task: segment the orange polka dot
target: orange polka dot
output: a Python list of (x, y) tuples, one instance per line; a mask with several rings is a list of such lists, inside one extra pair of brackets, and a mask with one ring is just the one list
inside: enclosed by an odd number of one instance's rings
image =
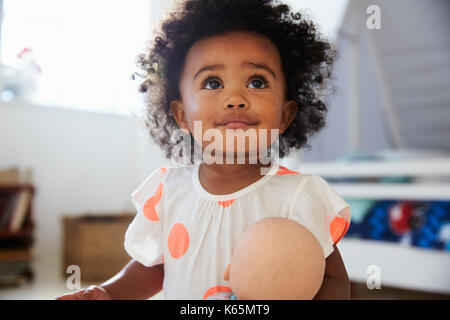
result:
[(341, 217), (337, 217), (335, 218), (334, 218), (330, 225), (330, 234), (334, 244), (336, 244), (343, 238), (347, 231), (349, 227), (349, 223), (348, 222), (345, 218)]
[(149, 220), (154, 221), (159, 221), (159, 217), (157, 212), (156, 210), (156, 206), (159, 202), (162, 196), (163, 184), (164, 183), (160, 183), (158, 186), (157, 190), (153, 196), (148, 199), (145, 203), (143, 208), (144, 214)]
[(185, 226), (181, 223), (176, 223), (172, 228), (169, 234), (168, 239), (168, 248), (170, 253), (173, 258), (177, 259), (181, 257), (185, 254), (188, 249), (189, 245), (189, 234)]
[(162, 167), (160, 169), (162, 173), (164, 173), (168, 170), (166, 168)]
[(204, 300), (213, 295), (219, 292), (231, 292), (232, 290), (231, 288), (224, 286), (214, 286), (216, 287), (212, 287), (209, 289), (207, 291), (204, 295), (203, 298)]
[(283, 166), (279, 166), (280, 169), (278, 170), (276, 174), (278, 175), (291, 174), (299, 174), (299, 172), (296, 172), (289, 169)]
[(232, 205), (236, 199), (231, 199), (233, 200), (222, 201), (218, 201), (218, 204), (223, 207), (226, 208), (224, 207), (228, 207)]

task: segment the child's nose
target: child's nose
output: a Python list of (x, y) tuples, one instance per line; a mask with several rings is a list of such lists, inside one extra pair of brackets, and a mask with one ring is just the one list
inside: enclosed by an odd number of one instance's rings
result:
[(238, 86), (234, 87), (229, 86), (231, 87), (226, 88), (226, 90), (223, 102), (223, 108), (226, 109), (233, 109), (231, 108), (240, 109), (246, 109), (250, 107), (249, 101), (248, 100), (244, 89)]
[[(237, 105), (239, 108), (245, 108), (246, 106), (246, 105), (242, 103), (242, 104)], [(230, 109), (235, 107), (236, 105), (230, 104), (229, 103), (227, 107)]]

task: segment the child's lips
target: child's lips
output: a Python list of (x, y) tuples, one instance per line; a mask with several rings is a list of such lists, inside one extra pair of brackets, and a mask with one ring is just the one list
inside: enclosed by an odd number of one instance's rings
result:
[(258, 122), (256, 119), (247, 114), (243, 113), (236, 113), (234, 114), (227, 114), (222, 120), (218, 122), (217, 126), (223, 126), (227, 128), (243, 128), (257, 124)]
[(242, 128), (246, 128), (246, 127), (254, 125), (249, 123), (236, 121), (232, 121), (218, 126), (223, 126), (227, 128), (233, 129)]

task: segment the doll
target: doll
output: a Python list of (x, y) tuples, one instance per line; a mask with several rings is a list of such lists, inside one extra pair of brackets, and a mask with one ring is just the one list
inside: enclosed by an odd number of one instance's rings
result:
[(232, 292), (225, 293), (220, 292), (210, 297), (209, 300), (309, 300), (314, 298), (322, 284), (325, 268), (325, 260), (321, 246), (313, 234), (303, 226), (293, 220), (285, 218), (266, 218), (259, 221), (250, 226), (240, 239), (224, 275), (224, 280), (229, 281)]

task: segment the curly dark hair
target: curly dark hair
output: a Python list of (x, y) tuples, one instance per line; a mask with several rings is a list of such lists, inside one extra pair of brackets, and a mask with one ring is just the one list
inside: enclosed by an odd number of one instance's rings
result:
[[(145, 95), (146, 109), (145, 124), (152, 138), (165, 151), (167, 159), (173, 156), (172, 151), (180, 141), (171, 137), (174, 130), (179, 129), (170, 109), (170, 101), (181, 99), (178, 86), (187, 53), (195, 42), (215, 35), (232, 31), (255, 32), (269, 38), (278, 49), (282, 60), (282, 69), (286, 78), (287, 99), (296, 101), (299, 108), (296, 116), (287, 130), (279, 136), (279, 157), (282, 158), (288, 154), (291, 148), (311, 148), (307, 139), (324, 127), (327, 110), (323, 93), (332, 77), (332, 66), (337, 54), (332, 44), (326, 40), (321, 38), (314, 23), (298, 12), (293, 12), (288, 5), (275, 0), (189, 0), (178, 2), (156, 30), (152, 42), (146, 52), (138, 55), (137, 63), (144, 73), (139, 74), (144, 78), (139, 89)], [(195, 142), (191, 134), (191, 145)]]

